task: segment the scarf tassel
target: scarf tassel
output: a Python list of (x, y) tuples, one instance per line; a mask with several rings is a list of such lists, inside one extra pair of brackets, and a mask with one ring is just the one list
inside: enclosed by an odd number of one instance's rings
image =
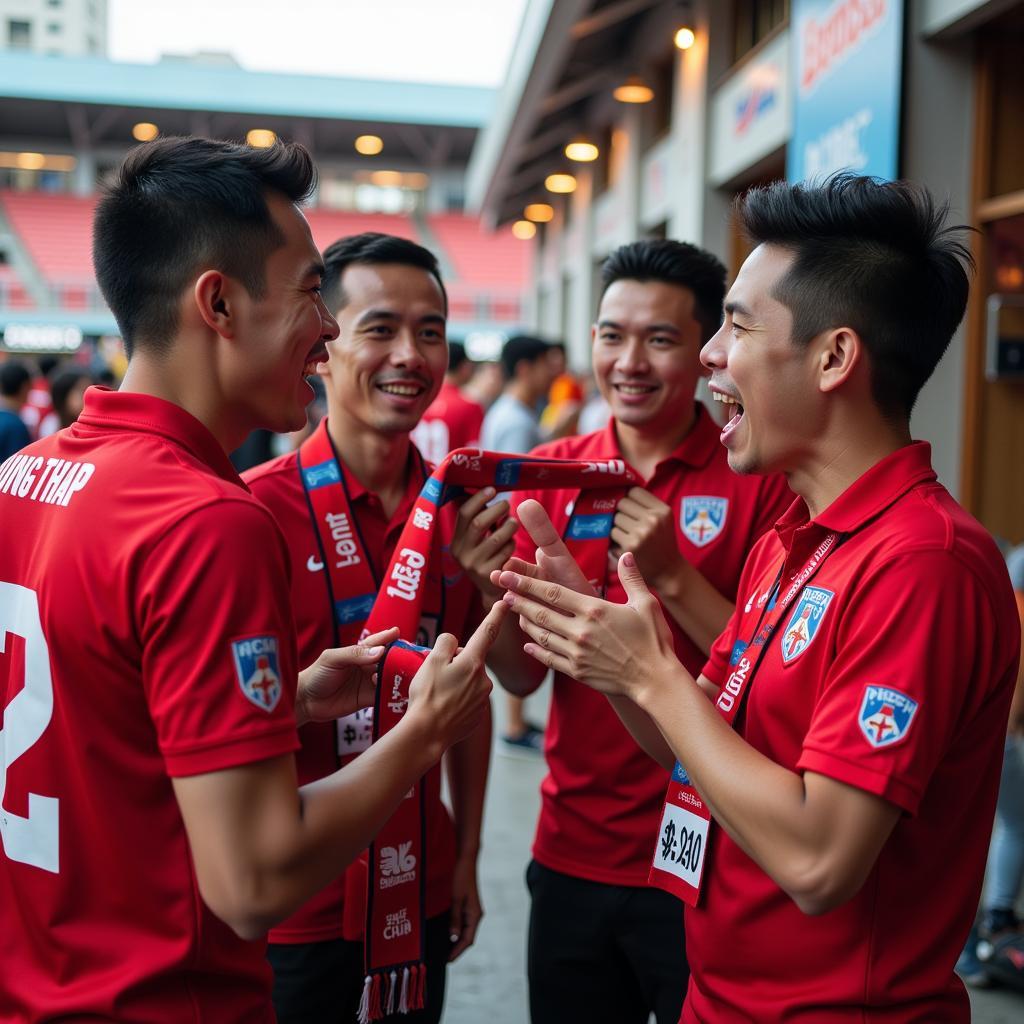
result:
[(420, 963), (403, 968), (400, 979), (396, 969), (389, 972), (376, 972), (365, 977), (363, 990), (358, 1010), (358, 1024), (368, 1024), (396, 1013), (403, 1014), (424, 1009), (426, 1004), (426, 966)]

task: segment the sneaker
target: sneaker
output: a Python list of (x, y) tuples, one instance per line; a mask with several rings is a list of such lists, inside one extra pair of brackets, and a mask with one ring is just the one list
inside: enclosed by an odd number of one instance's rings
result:
[(992, 980), (986, 968), (977, 955), (979, 940), (978, 927), (974, 926), (971, 930), (966, 944), (955, 966), (955, 970), (966, 985), (975, 988), (986, 988), (991, 986)]
[(523, 752), (533, 755), (542, 755), (544, 737), (543, 732), (531, 724), (527, 724), (525, 731), (517, 736), (502, 735), (501, 739), (504, 746), (509, 752)]

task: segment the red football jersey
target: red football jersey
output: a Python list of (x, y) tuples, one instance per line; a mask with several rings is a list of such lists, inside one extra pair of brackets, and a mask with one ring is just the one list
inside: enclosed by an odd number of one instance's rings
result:
[[(305, 667), (334, 644), (332, 612), (308, 505), (294, 451), (250, 470), (243, 476), (255, 496), (270, 509), (287, 540), (291, 565), (291, 601), (296, 622), (300, 666)], [(424, 481), (417, 452), (410, 450), (409, 486), (393, 516), (387, 519), (377, 495), (368, 491), (345, 466), (341, 467), (363, 545), (378, 580), (386, 570), (396, 543)], [(427, 917), (439, 914), (450, 908), (456, 839), (451, 819), (439, 797), (427, 804)], [(342, 938), (343, 878), (337, 878), (270, 934), (271, 942), (300, 943)], [(480, 603), (475, 588), (447, 552), (446, 540), (452, 536), (456, 506), (448, 503), (442, 511), (445, 630), (465, 638), (480, 620)], [(312, 723), (299, 730), (302, 747), (297, 757), (300, 785), (322, 778), (341, 767), (336, 723)], [(438, 635), (435, 627), (433, 636), (419, 638), (429, 646)], [(356, 595), (334, 594), (337, 600)]]
[(757, 546), (744, 571), (736, 614), (716, 644), (703, 673), (717, 685), (726, 682), (733, 645), (749, 641), (785, 557), (784, 577), (799, 570), (829, 531), (853, 535), (837, 546), (783, 616), (752, 682), (738, 730), (753, 747), (792, 772), (813, 771), (887, 799), (904, 811), (861, 890), (843, 905), (821, 916), (808, 916), (717, 826), (711, 836), (702, 904), (685, 915), (691, 980), (683, 1021), (838, 1022), (966, 1022), (971, 1018), (967, 995), (953, 968), (977, 909), (1000, 773), (1007, 712), (1018, 660), (1019, 628), (1013, 595), (1002, 559), (988, 533), (956, 504), (932, 472), (928, 444), (905, 446), (873, 467), (812, 522), (800, 501)]
[(78, 423), (29, 447), (0, 466), (0, 706), (3, 710), (2, 841), (0, 860), (0, 1020), (111, 1019), (178, 1024), (184, 1021), (273, 1021), (264, 942), (244, 942), (204, 907), (170, 778), (210, 772), (289, 753), (297, 747), (293, 707), (296, 674), (293, 625), (287, 602), (287, 559), (281, 535), (267, 511), (247, 493), (213, 436), (185, 410), (157, 398), (90, 388)]
[(428, 408), (412, 434), (413, 441), (429, 462), (439, 464), (450, 451), (463, 447), (478, 447), (484, 415), (484, 410), (479, 404), (466, 397), (456, 385), (446, 380), (443, 384), (437, 396)]
[[(532, 856), (546, 867), (577, 877), (609, 884), (645, 886), (669, 776), (639, 748), (604, 696), (560, 673), (555, 679), (545, 745), (549, 773), (542, 784), (542, 805)], [(680, 552), (726, 597), (734, 601), (742, 565), (755, 541), (794, 499), (781, 477), (738, 476), (729, 469), (726, 451), (719, 441), (720, 430), (701, 404), (694, 427), (676, 450), (658, 466), (645, 488), (674, 509)], [(622, 458), (612, 421), (603, 430), (542, 445), (534, 451), (540, 456), (577, 459)], [(575, 492), (560, 489), (513, 493), (513, 507), (529, 496), (542, 503), (559, 533), (565, 533)], [(677, 655), (690, 670), (697, 673), (705, 659), (702, 653), (667, 614)], [(535, 549), (525, 529), (516, 533), (516, 556), (533, 562)], [(606, 598), (618, 604), (627, 599), (615, 573), (609, 575)]]

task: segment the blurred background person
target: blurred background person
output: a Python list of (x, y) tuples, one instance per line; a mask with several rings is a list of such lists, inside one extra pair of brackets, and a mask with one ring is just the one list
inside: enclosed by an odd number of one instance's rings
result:
[(83, 409), (85, 391), (96, 382), (90, 371), (83, 366), (71, 364), (61, 367), (53, 372), (50, 383), (50, 393), (53, 410), (57, 422), (56, 429), (62, 429), (69, 426), (77, 420)]
[(26, 402), (31, 386), (31, 373), (25, 364), (15, 360), (9, 360), (0, 365), (0, 461), (4, 460), (31, 442), (31, 438), (28, 428), (23, 421), (20, 414)]
[(541, 428), (543, 436), (547, 441), (577, 434), (578, 422), (583, 400), (583, 390), (578, 379), (568, 368), (564, 342), (552, 342), (548, 354), (554, 379), (549, 389), (546, 402), (541, 414)]
[[(558, 365), (550, 358), (551, 344), (535, 336), (520, 335), (509, 339), (501, 351), (501, 365), (505, 382), (503, 392), (487, 412), (483, 424), (481, 446), (487, 450), (517, 453), (528, 453), (542, 441), (538, 407), (549, 391), (555, 377)], [(505, 729), (501, 737), (504, 748), (512, 750), (521, 750), (540, 755), (543, 749), (543, 728), (525, 718), (524, 699), (510, 694), (506, 696)]]
[(465, 347), (460, 341), (449, 341), (448, 366), (440, 391), (412, 433), (412, 441), (430, 463), (439, 464), (450, 451), (464, 447), (475, 447), (479, 444), (485, 412), (479, 403), (465, 394), (464, 390), (474, 375), (475, 364), (468, 358)]
[(502, 393), (505, 381), (501, 363), (494, 361), (473, 362), (473, 374), (463, 390), (466, 397), (480, 405), (486, 412)]

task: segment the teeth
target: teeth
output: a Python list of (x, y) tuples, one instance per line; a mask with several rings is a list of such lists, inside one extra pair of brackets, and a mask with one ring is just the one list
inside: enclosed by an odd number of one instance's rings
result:
[(713, 392), (713, 397), (715, 401), (730, 405), (736, 405), (740, 404), (737, 398), (718, 392)]
[(645, 394), (653, 390), (649, 386), (635, 385), (619, 384), (615, 386), (623, 393), (631, 395)]
[(381, 390), (388, 393), (406, 397), (414, 397), (420, 394), (422, 389), (415, 386), (405, 386), (404, 385), (381, 385)]

